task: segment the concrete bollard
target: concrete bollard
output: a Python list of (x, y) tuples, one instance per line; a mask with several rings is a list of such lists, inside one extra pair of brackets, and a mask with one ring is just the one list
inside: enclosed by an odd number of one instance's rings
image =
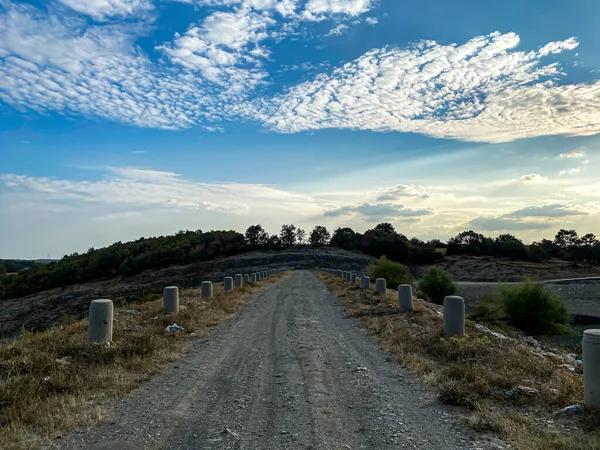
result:
[(377, 278), (375, 284), (375, 292), (381, 295), (385, 295), (386, 293), (386, 279), (382, 278)]
[(341, 277), (345, 282), (346, 278), (346, 271), (342, 271), (341, 276)]
[(413, 311), (413, 299), (412, 286), (408, 284), (398, 285), (398, 295), (399, 307), (401, 311)]
[(113, 302), (108, 299), (99, 299), (91, 301), (89, 309), (88, 326), (88, 341), (98, 343), (111, 342), (112, 340), (113, 322)]
[(212, 282), (208, 281), (204, 281), (201, 285), (201, 298), (208, 298), (213, 297), (213, 286)]
[(361, 282), (361, 287), (364, 289), (369, 289), (370, 285), (370, 277), (366, 276), (363, 276)]
[(245, 284), (249, 283), (250, 279), (250, 275), (248, 274), (244, 274), (243, 279), (243, 284)]
[(357, 276), (355, 273), (352, 273), (351, 276), (351, 282), (354, 286), (356, 284)]
[(585, 406), (596, 409), (600, 409), (600, 329), (588, 329), (583, 332), (582, 352), (583, 364), (584, 394)]
[(227, 292), (233, 289), (233, 278), (231, 277), (225, 277), (224, 282), (224, 291)]
[(243, 278), (242, 274), (236, 274), (234, 280), (234, 286), (239, 288), (240, 287), (243, 285)]
[(250, 277), (251, 282), (254, 283), (256, 282), (258, 278), (257, 277), (257, 273), (252, 273)]
[(179, 310), (179, 298), (178, 287), (174, 286), (169, 286), (164, 288), (163, 293), (163, 309), (165, 313), (177, 313)]
[(445, 296), (443, 303), (443, 331), (445, 336), (464, 336), (465, 332), (465, 310), (464, 299), (459, 296)]

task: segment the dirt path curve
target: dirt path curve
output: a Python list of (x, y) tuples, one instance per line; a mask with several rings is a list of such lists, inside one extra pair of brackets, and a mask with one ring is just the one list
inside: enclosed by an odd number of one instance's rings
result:
[(174, 364), (126, 399), (117, 403), (111, 413), (111, 420), (91, 429), (74, 433), (54, 442), (56, 448), (116, 449), (378, 449), (492, 449), (492, 443), (451, 425), (448, 411), (434, 401), (434, 396), (421, 388), (417, 379), (393, 362), (369, 340), (353, 321), (346, 318), (336, 304), (335, 298), (311, 272), (298, 271), (255, 294), (238, 317), (222, 325), (206, 339), (193, 342), (188, 356)]

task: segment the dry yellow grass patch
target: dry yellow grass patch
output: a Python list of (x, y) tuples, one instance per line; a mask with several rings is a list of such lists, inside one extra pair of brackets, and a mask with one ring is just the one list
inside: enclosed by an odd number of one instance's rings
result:
[[(600, 421), (597, 415), (588, 410), (584, 416), (555, 415), (556, 410), (583, 401), (582, 376), (558, 367), (560, 362), (535, 355), (529, 348), (492, 337), (478, 330), (468, 320), (466, 338), (443, 338), (441, 315), (417, 302), (412, 313), (392, 313), (397, 303), (397, 294), (391, 291), (376, 305), (372, 302), (373, 290), (363, 291), (329, 274), (317, 274), (337, 296), (348, 315), (358, 317), (361, 324), (382, 348), (396, 360), (424, 379), (425, 383), (438, 392), (440, 401), (465, 408), (465, 417), (470, 426), (478, 430), (494, 433), (509, 441), (517, 448), (531, 450), (600, 450)], [(535, 389), (536, 393), (526, 394), (519, 386)]]
[[(167, 362), (180, 358), (186, 353), (187, 340), (208, 334), (209, 329), (237, 313), (251, 293), (284, 276), (279, 274), (225, 293), (222, 285), (215, 285), (215, 296), (209, 299), (200, 299), (200, 289), (188, 289), (180, 292), (180, 305), (184, 306), (178, 314), (163, 314), (162, 299), (142, 304), (115, 304), (113, 343), (108, 346), (87, 343), (87, 320), (68, 323), (61, 327), (39, 333), (25, 333), (15, 340), (0, 343), (0, 448), (25, 449), (42, 447), (51, 439), (73, 428), (91, 425), (105, 418), (107, 401), (125, 396), (141, 383), (160, 372)], [(164, 328), (174, 322), (185, 328), (185, 332), (177, 335), (163, 335)], [(135, 308), (140, 314), (126, 313)]]

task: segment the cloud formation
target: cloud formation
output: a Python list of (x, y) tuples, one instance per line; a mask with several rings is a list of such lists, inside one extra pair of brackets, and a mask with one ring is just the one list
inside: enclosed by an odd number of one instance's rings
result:
[(401, 184), (382, 192), (377, 196), (376, 201), (393, 201), (397, 200), (401, 198), (412, 197), (417, 198), (426, 199), (430, 197), (423, 186), (419, 186), (412, 184), (408, 185)]
[(78, 12), (89, 16), (98, 21), (104, 21), (111, 17), (124, 17), (149, 11), (155, 8), (150, 0), (58, 0), (63, 4)]
[(466, 228), (475, 229), (479, 231), (506, 231), (539, 230), (551, 228), (555, 226), (554, 224), (545, 222), (527, 221), (514, 219), (503, 217), (482, 216), (471, 220), (466, 224)]
[(265, 106), (261, 116), (267, 127), (285, 133), (328, 128), (337, 128), (420, 133), (435, 137), (480, 142), (505, 142), (521, 138), (555, 134), (590, 135), (600, 132), (600, 96), (594, 95), (600, 88), (600, 83), (560, 86), (551, 78), (561, 75), (557, 63), (544, 64), (543, 59), (548, 55), (570, 50), (578, 45), (574, 38), (547, 44), (537, 51), (515, 51), (520, 37), (514, 33), (495, 33), (485, 36), (479, 36), (462, 45), (442, 45), (432, 41), (423, 41), (407, 49), (389, 48), (371, 50), (356, 60), (336, 69), (332, 73), (301, 84), (274, 98), (272, 107)]
[(506, 217), (547, 217), (545, 218), (581, 215), (588, 215), (589, 213), (578, 208), (573, 205), (563, 204), (547, 204), (549, 205), (536, 206), (532, 206), (514, 211), (506, 215)]
[[(329, 128), (422, 133), (429, 136), (479, 142), (504, 142), (522, 138), (561, 134), (582, 136), (600, 133), (600, 81), (584, 84), (560, 84), (561, 68), (546, 58), (576, 49), (578, 41), (574, 38), (548, 43), (536, 50), (518, 51), (519, 35), (496, 32), (461, 43), (442, 45), (434, 41), (422, 41), (404, 48), (394, 47), (376, 48), (345, 64), (272, 96), (278, 87), (269, 85), (271, 72), (278, 67), (272, 59), (271, 44), (296, 33), (300, 23), (308, 27), (328, 19), (335, 24), (330, 33), (339, 33), (375, 7), (375, 1), (363, 0), (182, 0), (197, 6), (215, 8), (184, 32), (154, 47), (165, 56), (154, 60), (137, 46), (138, 39), (151, 33), (149, 22), (141, 19), (160, 10), (149, 0), (59, 0), (64, 8), (43, 10), (30, 5), (0, 0), (0, 100), (19, 108), (104, 119), (145, 127), (175, 129), (203, 126), (226, 120), (249, 120), (262, 122), (265, 127), (276, 132), (289, 133)], [(368, 17), (363, 23), (376, 25), (376, 18)]]
[(392, 220), (396, 218), (424, 216), (433, 214), (433, 210), (430, 208), (415, 209), (409, 208), (402, 204), (379, 203), (373, 204), (369, 203), (365, 203), (357, 206), (346, 206), (331, 210), (326, 211), (324, 214), (325, 217), (336, 217), (349, 214), (356, 213), (363, 217), (366, 221), (373, 222), (384, 220)]

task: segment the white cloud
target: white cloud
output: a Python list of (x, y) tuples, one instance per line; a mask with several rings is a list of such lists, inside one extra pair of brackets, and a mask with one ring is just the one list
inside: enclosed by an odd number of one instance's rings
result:
[(557, 54), (563, 51), (568, 50), (572, 50), (579, 46), (579, 42), (573, 37), (572, 37), (564, 41), (551, 42), (542, 47), (538, 52), (538, 56), (546, 56), (550, 54)]
[[(266, 106), (259, 115), (268, 127), (281, 132), (294, 132), (327, 128), (342, 128), (421, 133), (436, 137), (485, 142), (503, 142), (521, 138), (555, 134), (590, 135), (600, 132), (600, 96), (594, 95), (600, 88), (600, 82), (576, 85), (558, 85), (548, 78), (560, 75), (557, 63), (542, 64), (541, 57), (548, 51), (515, 51), (520, 37), (513, 33), (496, 33), (477, 37), (462, 45), (441, 45), (433, 41), (424, 41), (408, 49), (390, 48), (371, 50), (356, 60), (336, 69), (329, 75), (321, 74), (312, 81), (303, 83), (274, 98), (272, 107)], [(570, 39), (563, 43), (552, 43), (553, 52), (565, 51), (572, 47), (574, 41)]]
[(336, 35), (340, 35), (346, 31), (348, 28), (349, 30), (349, 26), (344, 24), (338, 24), (338, 25), (332, 28), (326, 35), (327, 36)]
[(376, 17), (367, 17), (365, 20), (365, 21), (368, 25), (373, 26), (377, 25), (379, 21), (378, 20)]
[(234, 12), (226, 12), (218, 11), (206, 17), (200, 25), (191, 27), (183, 36), (177, 35), (172, 45), (167, 44), (156, 47), (170, 57), (171, 61), (184, 67), (199, 72), (208, 80), (218, 85), (227, 86), (227, 90), (230, 94), (239, 95), (251, 90), (267, 76), (266, 72), (260, 68), (260, 58), (268, 54), (259, 46), (260, 42), (268, 37), (267, 29), (277, 23), (268, 16), (245, 9), (240, 9)]
[(546, 176), (543, 176), (539, 174), (531, 173), (533, 174), (524, 175), (520, 177), (519, 181), (525, 183), (542, 183), (547, 181), (548, 180)]
[(307, 20), (319, 21), (323, 20), (332, 14), (336, 15), (357, 16), (370, 10), (373, 6), (373, 2), (370, 0), (308, 0), (308, 1), (303, 12), (303, 18)]
[(470, 228), (479, 231), (508, 231), (531, 230), (540, 230), (554, 227), (556, 225), (546, 222), (526, 221), (501, 217), (496, 217), (482, 216), (471, 220), (466, 224), (466, 228)]
[(381, 192), (378, 195), (376, 199), (378, 201), (393, 201), (405, 197), (413, 197), (425, 199), (429, 198), (430, 196), (426, 191), (424, 187), (412, 184), (408, 185), (403, 184), (399, 184), (399, 185)]
[(111, 17), (124, 17), (149, 11), (154, 8), (151, 0), (57, 0), (80, 13), (88, 15), (98, 21), (103, 21)]
[(573, 168), (567, 169), (559, 171), (559, 176), (564, 176), (573, 175), (580, 172), (581, 171), (581, 167), (575, 167)]
[(415, 209), (409, 208), (402, 204), (379, 203), (379, 204), (366, 203), (356, 206), (346, 206), (326, 211), (324, 214), (325, 217), (336, 217), (349, 214), (356, 213), (369, 221), (389, 220), (402, 217), (413, 217), (429, 215), (433, 214), (433, 210), (430, 208)]
[(560, 217), (578, 215), (588, 215), (589, 213), (573, 205), (563, 204), (547, 204), (549, 205), (536, 206), (532, 206), (520, 209), (507, 214), (505, 217)]
[(575, 158), (582, 158), (586, 156), (586, 155), (585, 151), (579, 150), (572, 150), (574, 151), (558, 154), (559, 158), (566, 158), (570, 159)]

